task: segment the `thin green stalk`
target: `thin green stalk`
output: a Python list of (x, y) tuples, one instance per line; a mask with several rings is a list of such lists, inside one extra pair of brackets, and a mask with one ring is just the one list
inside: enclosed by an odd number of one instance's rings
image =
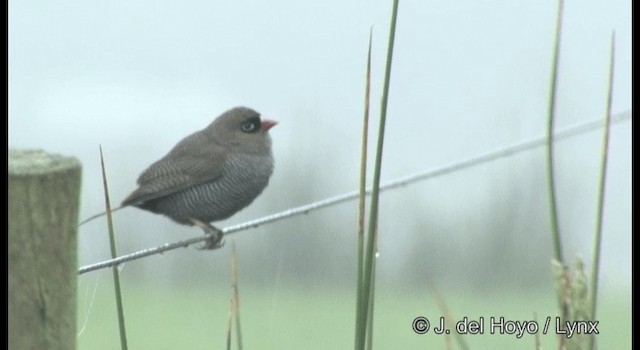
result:
[[(438, 307), (443, 314), (445, 318), (445, 324), (448, 329), (452, 329), (455, 328), (455, 323), (451, 320), (455, 319), (452, 314), (444, 298), (436, 286), (432, 281), (427, 284), (427, 288), (434, 298), (436, 302)], [(469, 350), (469, 346), (466, 341), (463, 335), (457, 332), (453, 332), (454, 338), (460, 348), (464, 350)], [(447, 337), (451, 336), (447, 333)]]
[(242, 333), (241, 329), (239, 297), (238, 281), (237, 264), (237, 255), (235, 245), (235, 241), (232, 246), (232, 259), (231, 263), (232, 273), (232, 278), (233, 300), (233, 314), (235, 318), (236, 324), (236, 337), (238, 346), (237, 349), (242, 350), (243, 348)]
[[(559, 0), (557, 11), (555, 41), (553, 51), (553, 58), (551, 70), (551, 78), (548, 109), (547, 136), (547, 169), (548, 191), (551, 228), (551, 234), (555, 260), (563, 267), (563, 272), (566, 276), (567, 270), (564, 261), (559, 224), (554, 173), (554, 125), (556, 110), (556, 102), (558, 75), (558, 64), (559, 60), (562, 26), (563, 0)], [(569, 307), (562, 297), (559, 301), (560, 307), (560, 316), (563, 321), (567, 319), (569, 311)], [(566, 341), (566, 337), (559, 337), (560, 347), (561, 349)]]
[(227, 326), (226, 343), (226, 348), (227, 350), (231, 350), (231, 346), (232, 328), (233, 308), (233, 295), (230, 300)]
[[(375, 283), (372, 283), (370, 291), (368, 313), (367, 318), (368, 320), (367, 325), (367, 329), (366, 350), (372, 350), (373, 342), (373, 323), (375, 292)], [(372, 273), (375, 277), (376, 264), (374, 263), (372, 267)], [(377, 241), (376, 243), (376, 252), (377, 250)], [(377, 238), (377, 232), (376, 235)]]
[[(370, 29), (369, 44), (368, 48), (366, 74), (365, 89), (365, 98), (363, 124), (361, 158), (359, 186), (358, 225), (358, 233), (357, 243), (358, 247), (357, 268), (357, 287), (356, 310), (356, 316), (362, 312), (362, 306), (364, 286), (363, 282), (364, 266), (364, 234), (366, 191), (366, 173), (367, 157), (368, 135), (370, 95), (371, 50), (372, 44), (372, 29)], [(356, 338), (358, 337), (357, 333), (358, 329), (356, 326)]]
[(231, 350), (231, 330), (233, 323), (233, 296), (231, 296), (231, 300), (229, 300), (229, 317), (227, 320), (227, 350)]
[(356, 349), (364, 349), (366, 341), (366, 331), (368, 322), (373, 322), (373, 316), (368, 321), (371, 290), (374, 279), (373, 271), (375, 262), (374, 257), (376, 234), (378, 223), (378, 214), (379, 192), (382, 156), (388, 99), (395, 33), (397, 18), (398, 0), (394, 0), (392, 14), (387, 55), (383, 93), (381, 104), (380, 123), (377, 143), (376, 158), (374, 168), (374, 174), (372, 190), (367, 242), (364, 269), (364, 296), (362, 304), (366, 310), (357, 315), (357, 327), (359, 328), (358, 335), (356, 339)]
[(229, 315), (227, 329), (227, 337), (226, 342), (227, 350), (231, 350), (232, 326), (232, 321), (235, 317), (236, 331), (236, 339), (238, 346), (236, 347), (240, 350), (243, 348), (239, 306), (238, 278), (237, 269), (237, 257), (235, 243), (232, 244), (231, 259), (231, 289), (232, 293), (230, 300)]
[[(125, 323), (122, 299), (120, 283), (118, 265), (112, 267), (114, 282), (115, 293), (120, 337), (121, 349), (125, 350), (128, 349), (127, 343)], [(112, 258), (116, 258), (117, 255), (114, 230), (113, 227), (112, 214), (108, 190), (108, 186), (102, 149), (100, 145), (100, 156), (104, 190), (107, 219), (110, 243), (110, 249)]]
[[(604, 210), (604, 201), (606, 182), (606, 173), (608, 157), (610, 130), (613, 86), (615, 58), (615, 32), (612, 32), (610, 52), (608, 90), (602, 151), (601, 170), (598, 197), (596, 220), (596, 228), (594, 240), (593, 258), (592, 260), (590, 314), (591, 320), (595, 320), (597, 303), (599, 270)], [(590, 336), (590, 349), (595, 349), (595, 337)]]
[(551, 70), (551, 82), (548, 109), (547, 138), (547, 173), (551, 227), (552, 240), (554, 249), (554, 255), (556, 260), (564, 265), (563, 255), (559, 229), (556, 199), (556, 193), (554, 177), (553, 146), (553, 139), (554, 123), (556, 111), (556, 101), (558, 74), (558, 67), (561, 36), (563, 5), (563, 0), (559, 0), (558, 6), (554, 49), (553, 50), (553, 58)]

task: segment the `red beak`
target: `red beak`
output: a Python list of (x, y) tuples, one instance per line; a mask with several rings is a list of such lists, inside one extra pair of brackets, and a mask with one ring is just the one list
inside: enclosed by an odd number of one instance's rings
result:
[(267, 119), (263, 119), (261, 123), (261, 130), (263, 133), (268, 131), (271, 128), (277, 124), (277, 121)]

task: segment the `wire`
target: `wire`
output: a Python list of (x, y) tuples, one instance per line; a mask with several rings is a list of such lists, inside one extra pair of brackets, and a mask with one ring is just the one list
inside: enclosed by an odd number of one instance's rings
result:
[[(546, 141), (546, 136), (541, 136), (482, 154), (477, 156), (422, 172), (395, 179), (380, 185), (380, 192), (422, 181), (458, 171), (497, 159), (509, 156), (544, 145)], [(349, 192), (318, 201), (253, 220), (227, 227), (221, 230), (226, 235), (252, 228), (256, 228), (265, 224), (270, 223), (338, 204), (358, 198), (359, 190)], [(81, 267), (77, 272), (80, 274), (112, 266), (175, 249), (212, 239), (212, 235), (206, 234), (201, 236), (142, 250), (116, 258)], [(555, 133), (554, 139), (558, 142), (602, 127), (604, 122), (600, 119), (564, 128)], [(612, 118), (612, 125), (631, 119), (631, 110), (616, 114)], [(370, 194), (372, 188), (368, 188), (365, 193)]]

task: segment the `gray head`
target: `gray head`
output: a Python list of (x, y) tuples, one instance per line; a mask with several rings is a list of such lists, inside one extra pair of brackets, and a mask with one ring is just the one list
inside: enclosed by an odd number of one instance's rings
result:
[(271, 152), (271, 139), (267, 131), (278, 123), (274, 121), (266, 119), (261, 119), (259, 113), (247, 107), (236, 107), (225, 112), (217, 118), (208, 126), (202, 131), (218, 144), (224, 147), (231, 153), (237, 153), (254, 154), (259, 155)]

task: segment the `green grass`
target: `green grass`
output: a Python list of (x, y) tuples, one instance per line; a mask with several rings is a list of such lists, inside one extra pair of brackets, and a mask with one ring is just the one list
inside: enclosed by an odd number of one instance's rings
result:
[[(243, 339), (246, 349), (345, 349), (353, 347), (354, 307), (355, 297), (350, 289), (333, 292), (305, 292), (284, 288), (277, 290), (247, 289), (241, 290)], [(170, 290), (140, 285), (126, 285), (123, 296), (127, 303), (127, 331), (129, 346), (133, 349), (220, 349), (225, 347), (230, 291), (226, 284), (217, 290), (183, 287)], [(503, 316), (509, 320), (531, 320), (535, 311), (541, 324), (546, 316), (556, 317), (558, 304), (552, 292), (533, 294), (480, 294), (476, 291), (459, 290), (454, 292), (444, 290), (443, 294), (454, 317), (461, 320), (464, 315), (474, 320), (483, 315), (486, 326), (484, 335), (468, 335), (464, 337), (471, 349), (534, 349), (534, 337), (528, 334), (519, 339), (512, 335), (491, 335), (488, 331), (488, 319), (492, 316)], [(418, 335), (411, 330), (412, 320), (419, 315), (437, 319), (441, 314), (434, 301), (425, 291), (424, 295), (406, 294), (390, 295), (381, 291), (376, 299), (374, 338), (374, 349), (446, 349), (446, 337), (432, 334)], [(114, 349), (119, 347), (118, 327), (112, 292), (103, 280), (93, 302), (85, 329), (78, 339), (78, 349)], [(598, 344), (601, 349), (631, 349), (631, 299), (628, 291), (614, 295), (603, 294), (600, 300)], [(84, 285), (79, 292), (79, 330), (86, 319), (89, 300), (84, 299)], [(542, 336), (542, 346), (546, 349), (556, 349), (555, 335)]]

